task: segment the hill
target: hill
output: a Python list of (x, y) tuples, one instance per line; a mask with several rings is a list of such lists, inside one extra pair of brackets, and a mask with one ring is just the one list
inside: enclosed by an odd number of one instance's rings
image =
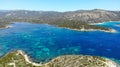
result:
[(1, 10), (0, 13), (0, 27), (4, 27), (10, 23), (11, 22), (25, 22), (40, 23), (45, 23), (53, 25), (56, 25), (60, 27), (65, 27), (69, 28), (76, 29), (80, 30), (84, 25), (86, 29), (94, 29), (106, 31), (107, 29), (107, 31), (111, 31), (111, 29), (103, 27), (98, 26), (98, 27), (94, 25), (89, 25), (89, 23), (96, 23), (108, 21), (120, 21), (120, 11), (115, 11), (103, 10), (99, 9), (95, 9), (93, 10), (81, 10), (73, 11), (63, 12), (47, 11), (37, 11), (21, 10)]

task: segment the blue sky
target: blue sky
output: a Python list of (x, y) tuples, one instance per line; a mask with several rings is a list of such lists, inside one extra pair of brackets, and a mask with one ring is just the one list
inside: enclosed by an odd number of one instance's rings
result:
[(120, 0), (0, 0), (0, 10), (17, 10), (15, 9), (19, 10), (23, 9), (24, 10), (36, 10), (51, 11), (71, 11), (83, 9), (86, 10), (95, 9), (99, 9), (114, 10), (120, 10)]

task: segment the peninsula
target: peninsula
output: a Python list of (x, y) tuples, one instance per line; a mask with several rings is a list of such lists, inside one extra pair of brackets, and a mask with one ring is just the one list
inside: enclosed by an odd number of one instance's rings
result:
[(119, 67), (115, 62), (109, 59), (101, 57), (96, 56), (80, 55), (66, 55), (57, 57), (46, 63), (42, 64), (43, 63), (38, 63), (32, 62), (28, 56), (22, 51), (21, 50), (17, 50), (17, 51), (10, 52), (6, 54), (6, 55), (1, 58), (0, 59), (0, 67)]

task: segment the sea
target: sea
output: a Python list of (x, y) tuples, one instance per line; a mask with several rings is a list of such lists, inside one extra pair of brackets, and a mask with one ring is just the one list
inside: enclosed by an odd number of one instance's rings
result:
[(102, 26), (114, 29), (118, 32), (112, 32), (94, 31), (87, 31), (89, 32), (81, 31), (77, 31), (68, 29), (47, 24), (37, 24), (25, 22), (15, 22), (12, 24), (9, 25), (13, 27), (7, 28), (1, 28), (0, 31), (0, 55), (1, 57), (5, 55), (7, 53), (11, 51), (18, 50), (22, 50), (31, 58), (35, 60), (33, 61), (40, 62), (47, 62), (52, 59), (59, 56), (64, 55), (86, 55), (99, 56), (113, 59), (120, 60), (120, 26), (117, 25), (120, 24), (120, 22), (115, 21), (113, 22), (104, 22), (100, 24), (96, 24), (94, 25)]

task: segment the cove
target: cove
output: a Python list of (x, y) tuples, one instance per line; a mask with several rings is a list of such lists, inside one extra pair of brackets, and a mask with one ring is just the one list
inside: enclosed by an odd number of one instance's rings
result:
[(97, 24), (95, 25), (99, 25), (107, 27), (112, 28), (118, 31), (117, 33), (109, 33), (98, 31), (85, 32), (77, 31), (72, 30), (58, 27), (52, 25), (44, 24), (35, 24), (24, 22), (15, 22), (15, 23), (10, 25), (13, 27), (9, 28), (0, 29), (0, 56), (2, 56), (8, 52), (14, 50), (22, 50), (26, 53), (32, 58), (37, 61), (42, 62), (46, 62), (58, 56), (63, 55), (73, 55), (71, 54), (80, 55), (89, 55), (100, 56), (117, 59), (118, 60), (120, 60), (120, 53), (119, 55), (120, 47), (120, 35), (119, 30), (120, 32), (120, 27), (118, 26), (116, 26), (116, 24), (120, 24), (120, 22), (105, 22), (101, 24)]

